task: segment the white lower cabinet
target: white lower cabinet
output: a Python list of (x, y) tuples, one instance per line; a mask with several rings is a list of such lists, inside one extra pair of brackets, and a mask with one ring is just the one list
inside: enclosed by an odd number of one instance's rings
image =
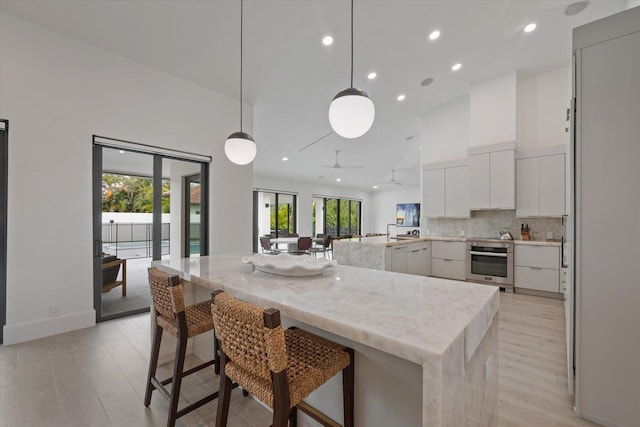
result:
[(466, 244), (462, 242), (432, 241), (431, 266), (431, 276), (466, 281)]
[(407, 273), (408, 267), (408, 245), (397, 245), (386, 248), (386, 253), (385, 270), (400, 273)]
[(431, 273), (431, 267), (430, 260), (431, 262), (430, 249), (431, 245), (430, 242), (421, 242), (419, 243), (415, 243), (408, 245), (408, 257), (407, 272), (410, 274), (425, 276), (429, 276)]
[(417, 242), (404, 245), (396, 245), (386, 248), (385, 270), (400, 273), (405, 273), (426, 276), (430, 275), (430, 242)]
[(514, 252), (514, 285), (516, 289), (526, 289), (557, 293), (561, 293), (560, 284), (560, 248), (555, 246), (537, 246), (515, 245)]

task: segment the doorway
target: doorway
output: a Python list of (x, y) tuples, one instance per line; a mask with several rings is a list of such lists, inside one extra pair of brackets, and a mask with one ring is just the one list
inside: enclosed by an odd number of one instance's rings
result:
[(208, 254), (208, 223), (199, 219), (208, 217), (208, 170), (210, 157), (164, 149), (115, 139), (94, 136), (93, 145), (94, 261), (94, 304), (98, 322), (149, 311), (151, 303), (146, 270), (157, 260)]
[(254, 252), (258, 252), (260, 246), (259, 241), (260, 237), (276, 238), (281, 237), (285, 237), (297, 234), (297, 194), (258, 190), (254, 190), (253, 227), (254, 240), (253, 245)]
[(7, 260), (7, 212), (8, 178), (8, 136), (9, 124), (8, 120), (0, 119), (0, 344), (3, 344), (3, 329), (6, 322), (6, 282)]

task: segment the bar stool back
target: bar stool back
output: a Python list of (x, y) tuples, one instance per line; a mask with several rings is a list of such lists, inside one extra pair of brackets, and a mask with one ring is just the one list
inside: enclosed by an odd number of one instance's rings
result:
[[(209, 366), (215, 365), (215, 372), (219, 374), (220, 366), (220, 357), (214, 340), (215, 358), (200, 365), (186, 371), (183, 370), (187, 343), (187, 339), (214, 329), (210, 311), (211, 300), (202, 302), (185, 307), (182, 280), (176, 275), (172, 276), (156, 268), (148, 268), (148, 274), (149, 284), (156, 317), (144, 404), (147, 408), (150, 404), (152, 392), (158, 390), (169, 399), (169, 409), (167, 426), (171, 427), (175, 425), (176, 419), (187, 413), (192, 411), (218, 397), (217, 391), (182, 409), (178, 410), (178, 404), (182, 378)], [(172, 377), (164, 380), (156, 379), (156, 373), (159, 352), (163, 330), (177, 338), (176, 352)], [(172, 387), (170, 391), (164, 386), (172, 382)]]
[(297, 328), (283, 330), (280, 320), (280, 312), (275, 309), (264, 309), (236, 299), (221, 291), (211, 294), (215, 303), (211, 306), (221, 357), (220, 392), (216, 422), (217, 427), (226, 427), (232, 382), (236, 383), (268, 405), (274, 410), (272, 427), (297, 426), (297, 408), (325, 426), (340, 426), (335, 421), (302, 400), (339, 372), (343, 371), (344, 426), (354, 427), (354, 354), (352, 350)]

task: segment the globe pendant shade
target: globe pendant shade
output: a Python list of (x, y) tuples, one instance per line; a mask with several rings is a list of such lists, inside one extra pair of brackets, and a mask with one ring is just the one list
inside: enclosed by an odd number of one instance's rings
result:
[(244, 132), (235, 132), (228, 137), (225, 143), (224, 149), (227, 157), (230, 161), (238, 165), (245, 165), (253, 161), (257, 152), (256, 145), (252, 137), (248, 134)]
[(366, 92), (356, 88), (348, 88), (338, 93), (334, 98), (330, 105), (329, 112), (329, 121), (334, 132), (343, 137), (351, 139), (359, 137), (365, 134), (372, 126), (375, 116), (375, 108), (373, 102), (368, 96)]

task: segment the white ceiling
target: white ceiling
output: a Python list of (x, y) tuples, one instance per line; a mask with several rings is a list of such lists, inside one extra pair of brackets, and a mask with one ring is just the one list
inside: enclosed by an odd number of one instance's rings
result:
[[(254, 165), (254, 174), (336, 185), (335, 178), (342, 178), (341, 186), (371, 191), (374, 183), (391, 180), (391, 169), (399, 169), (394, 176), (406, 186), (384, 185), (380, 189), (418, 187), (420, 156), (419, 116), (442, 104), (468, 94), (472, 84), (514, 69), (521, 76), (532, 75), (570, 64), (572, 28), (625, 9), (626, 0), (592, 0), (586, 10), (575, 16), (565, 16), (564, 9), (573, 0), (356, 0), (354, 16), (354, 85), (368, 92), (376, 105), (376, 119), (369, 133), (358, 139), (349, 141), (332, 134), (306, 150), (297, 151), (331, 131), (327, 116), (329, 104), (335, 93), (349, 86), (349, 0), (244, 0), (244, 101), (254, 105), (254, 135), (259, 149)], [(144, 0), (130, 1), (108, 0), (0, 0), (0, 10), (235, 98), (239, 98), (239, 0)], [(361, 169), (336, 170), (317, 167), (334, 164), (337, 148), (343, 165), (364, 165)], [(426, 36), (435, 28), (443, 32), (439, 40), (431, 43)], [(325, 48), (320, 40), (328, 33), (336, 39), (333, 45)], [(532, 21), (538, 26), (534, 33), (524, 34), (521, 29)], [(429, 76), (436, 80), (431, 86), (421, 87), (419, 83)], [(449, 69), (457, 61), (464, 65), (456, 74)], [(365, 76), (375, 70), (379, 76), (372, 82)], [(399, 104), (395, 97), (402, 92), (407, 99)]]

